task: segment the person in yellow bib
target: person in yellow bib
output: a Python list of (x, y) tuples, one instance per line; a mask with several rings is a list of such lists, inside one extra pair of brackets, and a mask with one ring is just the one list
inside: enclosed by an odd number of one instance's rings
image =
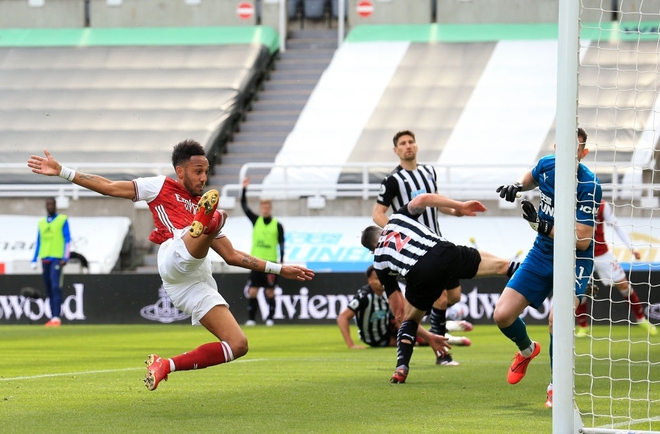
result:
[[(264, 199), (260, 202), (260, 215), (256, 214), (247, 206), (246, 192), (251, 180), (247, 176), (243, 181), (243, 188), (241, 198), (241, 205), (244, 212), (253, 224), (251, 256), (272, 262), (284, 263), (284, 228), (272, 215), (272, 201)], [(256, 314), (260, 310), (257, 297), (259, 288), (264, 288), (264, 294), (269, 308), (269, 312), (265, 322), (266, 326), (272, 326), (275, 309), (275, 298), (274, 289), (277, 283), (277, 275), (252, 270), (250, 274), (248, 284), (248, 309), (248, 319), (245, 325), (252, 326), (256, 324)]]
[(39, 220), (35, 252), (31, 264), (33, 269), (37, 269), (37, 260), (41, 259), (43, 280), (50, 304), (51, 318), (44, 326), (48, 327), (57, 327), (61, 325), (62, 284), (62, 269), (68, 261), (70, 253), (70, 245), (71, 239), (67, 215), (57, 213), (55, 198), (47, 198), (46, 203), (47, 216)]

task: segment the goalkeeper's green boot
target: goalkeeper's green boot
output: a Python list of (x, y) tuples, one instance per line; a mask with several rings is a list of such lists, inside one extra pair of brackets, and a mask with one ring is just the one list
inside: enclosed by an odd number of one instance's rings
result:
[(639, 326), (643, 329), (647, 331), (649, 335), (654, 336), (658, 334), (656, 326), (648, 321), (649, 320), (645, 318), (643, 319), (638, 321), (637, 324)]
[(589, 326), (585, 327), (578, 326), (576, 331), (575, 333), (575, 337), (580, 338), (582, 338), (588, 336), (589, 334), (590, 329)]

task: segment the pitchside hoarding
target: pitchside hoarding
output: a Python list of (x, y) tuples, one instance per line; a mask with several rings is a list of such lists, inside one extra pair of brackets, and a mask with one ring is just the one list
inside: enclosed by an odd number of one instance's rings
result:
[[(155, 324), (190, 323), (190, 316), (174, 308), (161, 286), (159, 275), (136, 274), (84, 275), (64, 275), (63, 324)], [(276, 322), (292, 324), (332, 324), (359, 287), (365, 283), (364, 273), (318, 273), (312, 281), (303, 283), (281, 279), (281, 287), (276, 288)], [(40, 275), (0, 275), (0, 324), (44, 324), (51, 315), (48, 300), (26, 298), (22, 293), (25, 288), (34, 288), (44, 293)], [(468, 320), (476, 324), (493, 324), (492, 316), (495, 305), (506, 282), (505, 278), (496, 277), (462, 281), (462, 303), (466, 305), (469, 313)], [(245, 285), (248, 274), (215, 274), (220, 291), (229, 303), (232, 311), (240, 324), (247, 320), (246, 313)], [(628, 319), (629, 309), (615, 289), (612, 302), (607, 301), (611, 289), (602, 287), (598, 294), (594, 309), (594, 318), (608, 318), (610, 309), (614, 320)], [(660, 274), (646, 271), (634, 271), (630, 277), (642, 302), (648, 300), (650, 288), (660, 284)], [(546, 324), (551, 302), (547, 300), (539, 310), (528, 308), (523, 317), (527, 324)], [(652, 322), (660, 322), (660, 293), (651, 291), (650, 318)], [(267, 312), (267, 305), (261, 291), (258, 300), (263, 312)]]

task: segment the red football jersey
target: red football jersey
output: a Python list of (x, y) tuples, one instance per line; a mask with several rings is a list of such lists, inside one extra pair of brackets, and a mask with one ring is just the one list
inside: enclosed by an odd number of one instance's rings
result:
[(182, 185), (170, 178), (163, 175), (151, 177), (139, 178), (133, 180), (136, 192), (135, 202), (142, 200), (146, 201), (152, 213), (155, 228), (149, 236), (150, 241), (159, 244), (173, 237), (174, 230), (185, 228), (192, 223), (200, 196), (192, 196)]
[(599, 207), (596, 219), (595, 229), (594, 236), (594, 256), (599, 256), (605, 254), (609, 248), (607, 243), (605, 239), (604, 226), (605, 219), (604, 215), (605, 205), (604, 201), (600, 201)]

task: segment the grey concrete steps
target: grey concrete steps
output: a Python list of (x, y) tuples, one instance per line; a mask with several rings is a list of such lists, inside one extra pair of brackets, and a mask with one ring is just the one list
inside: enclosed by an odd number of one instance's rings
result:
[(297, 118), (287, 121), (270, 121), (250, 122), (246, 122), (241, 125), (241, 132), (248, 133), (255, 132), (270, 133), (268, 132), (279, 133), (287, 133), (291, 131), (296, 122)]
[[(294, 71), (273, 71), (269, 80), (268, 83), (275, 84), (283, 82), (297, 81), (295, 82), (304, 81), (309, 82), (313, 81), (315, 85), (320, 78), (325, 68), (321, 69), (314, 70)], [(295, 72), (295, 76), (292, 76), (291, 72)]]
[(333, 57), (336, 50), (336, 46), (335, 48), (307, 49), (292, 50), (288, 50), (284, 53), (280, 53), (280, 59), (277, 61), (285, 61), (302, 60), (307, 61), (314, 62), (318, 60), (325, 60), (329, 61)]
[[(312, 91), (308, 89), (290, 90), (285, 90), (273, 89), (269, 90), (263, 89), (257, 96), (257, 100), (260, 104), (264, 102), (271, 101), (281, 102), (288, 101), (296, 101), (306, 103)], [(253, 107), (259, 105), (253, 103)]]
[(325, 49), (336, 49), (337, 45), (336, 37), (331, 40), (315, 39), (287, 40), (287, 51), (292, 50), (304, 48)]
[(222, 158), (223, 164), (234, 165), (242, 165), (247, 163), (256, 162), (260, 163), (265, 162), (273, 162), (273, 155), (270, 151), (266, 153), (261, 153), (239, 154), (235, 153), (229, 154), (225, 154)]
[[(292, 129), (318, 81), (330, 63), (337, 47), (337, 30), (319, 29), (290, 30), (285, 52), (280, 53), (271, 71), (254, 100), (251, 108), (226, 145), (225, 152), (219, 162), (214, 168), (208, 184), (218, 188), (227, 183), (236, 184), (241, 167), (249, 162), (273, 162)], [(254, 182), (261, 182), (270, 169), (250, 170), (250, 176)]]
[(326, 69), (327, 65), (327, 59), (319, 59), (315, 61), (310, 61), (307, 59), (282, 59), (277, 62), (276, 66), (276, 70), (271, 71), (271, 76), (277, 72), (294, 71), (301, 71), (322, 72)]
[(270, 142), (247, 142), (239, 144), (232, 144), (228, 147), (228, 151), (227, 155), (247, 155), (254, 154), (267, 153), (271, 154), (276, 153), (281, 149), (282, 143), (281, 141), (272, 141)]
[(227, 144), (227, 149), (233, 149), (232, 146), (241, 146), (244, 144), (249, 144), (270, 143), (276, 140), (281, 146), (289, 133), (288, 131), (286, 132), (243, 132), (235, 134), (233, 141)]
[(263, 100), (258, 104), (254, 105), (250, 114), (268, 113), (275, 112), (294, 112), (298, 114), (301, 112), (306, 103), (306, 99), (291, 100), (283, 101), (279, 99), (267, 100)]
[(301, 90), (307, 90), (311, 93), (319, 79), (309, 79), (303, 80), (292, 78), (284, 80), (272, 81), (267, 82), (263, 85), (264, 90), (296, 91)]
[(254, 110), (248, 113), (246, 117), (246, 122), (257, 122), (280, 121), (288, 121), (292, 120), (295, 121), (300, 113), (300, 110), (262, 110)]

